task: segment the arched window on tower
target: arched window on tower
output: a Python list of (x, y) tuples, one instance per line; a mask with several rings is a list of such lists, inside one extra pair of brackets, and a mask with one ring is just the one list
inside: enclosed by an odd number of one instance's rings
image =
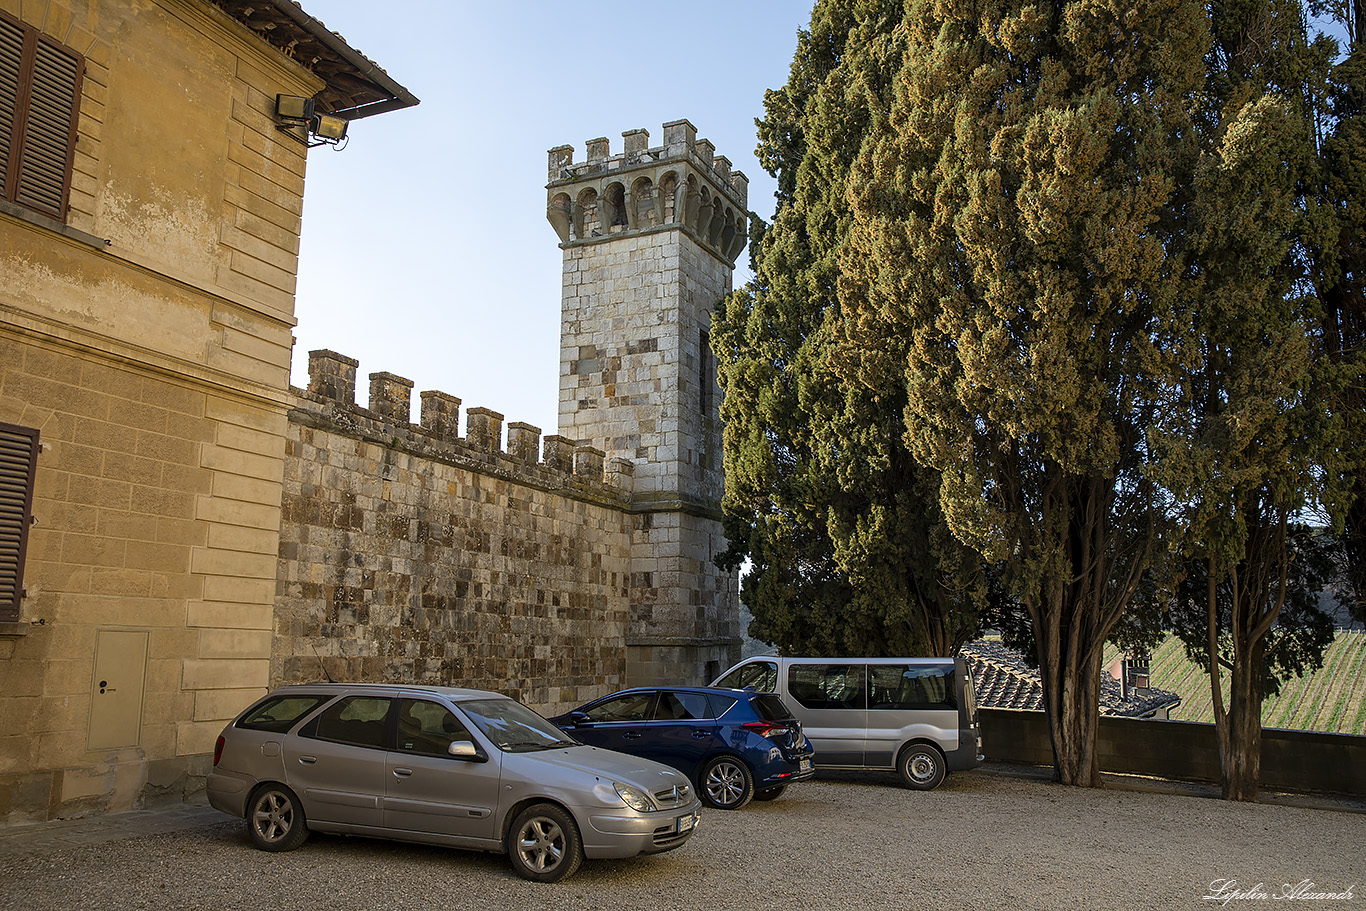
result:
[(627, 211), (625, 205), (625, 189), (620, 183), (613, 183), (607, 187), (602, 198), (604, 205), (603, 219), (607, 224), (608, 233), (616, 233), (627, 229), (628, 225)]
[(656, 216), (655, 198), (655, 191), (652, 181), (647, 177), (641, 177), (632, 184), (632, 204), (635, 210), (631, 227), (638, 229), (652, 226), (658, 223)]
[(660, 180), (659, 191), (660, 199), (663, 210), (662, 215), (662, 222), (666, 224), (681, 220), (675, 217), (679, 199), (677, 191), (679, 186), (678, 178), (675, 173), (669, 172)]
[(598, 208), (598, 197), (596, 191), (591, 188), (585, 188), (579, 195), (576, 208), (573, 213), (573, 220), (575, 239), (581, 239), (598, 235), (603, 232), (599, 229), (600, 219)]

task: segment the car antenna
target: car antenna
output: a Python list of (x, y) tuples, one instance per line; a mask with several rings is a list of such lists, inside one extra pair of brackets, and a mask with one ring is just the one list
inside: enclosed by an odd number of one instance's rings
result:
[(310, 640), (310, 646), (313, 650), (328, 683), (335, 683), (335, 682), (327, 671), (325, 664), (317, 652), (316, 647)]

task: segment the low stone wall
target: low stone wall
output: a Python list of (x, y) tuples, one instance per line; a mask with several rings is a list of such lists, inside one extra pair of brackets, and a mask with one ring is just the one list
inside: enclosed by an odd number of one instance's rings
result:
[[(1218, 782), (1221, 778), (1217, 738), (1213, 724), (1101, 716), (1097, 745), (1101, 771), (1154, 776), (1167, 779)], [(1272, 729), (1262, 732), (1261, 786), (1275, 790), (1302, 790), (1366, 795), (1366, 736)], [(1053, 760), (1046, 719), (1042, 712), (982, 708), (979, 712), (984, 754), (991, 761), (1051, 765)]]

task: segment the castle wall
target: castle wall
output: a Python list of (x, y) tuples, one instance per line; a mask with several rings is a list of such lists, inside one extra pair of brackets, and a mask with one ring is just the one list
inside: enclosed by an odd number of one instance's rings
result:
[[(539, 430), (520, 423), (509, 426), (507, 452), (501, 447), (501, 414), (471, 409), (464, 437), (455, 437), (459, 400), (424, 392), (422, 423), (409, 425), (406, 379), (373, 373), (370, 409), (352, 405), (346, 375), (356, 362), (328, 352), (314, 352), (311, 386), (329, 393), (301, 392), (289, 420), (271, 685), (322, 679), (408, 682), (485, 688), (507, 693), (549, 714), (626, 686), (624, 640), (628, 618), (631, 522), (629, 469), (619, 463), (605, 463), (601, 452), (557, 436), (545, 439), (546, 460), (541, 461)], [(328, 374), (343, 378), (331, 387), (320, 378)]]

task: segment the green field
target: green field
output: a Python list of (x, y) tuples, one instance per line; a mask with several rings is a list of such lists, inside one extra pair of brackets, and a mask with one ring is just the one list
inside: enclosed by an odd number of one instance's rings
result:
[[(1339, 631), (1324, 657), (1324, 666), (1313, 674), (1283, 682), (1280, 694), (1263, 702), (1263, 727), (1320, 731), (1366, 735), (1366, 631)], [(1175, 636), (1168, 636), (1151, 656), (1151, 681), (1153, 686), (1180, 695), (1183, 703), (1170, 713), (1173, 720), (1214, 722), (1209, 677), (1187, 658), (1183, 646)], [(1107, 668), (1119, 653), (1110, 646), (1105, 659)]]

